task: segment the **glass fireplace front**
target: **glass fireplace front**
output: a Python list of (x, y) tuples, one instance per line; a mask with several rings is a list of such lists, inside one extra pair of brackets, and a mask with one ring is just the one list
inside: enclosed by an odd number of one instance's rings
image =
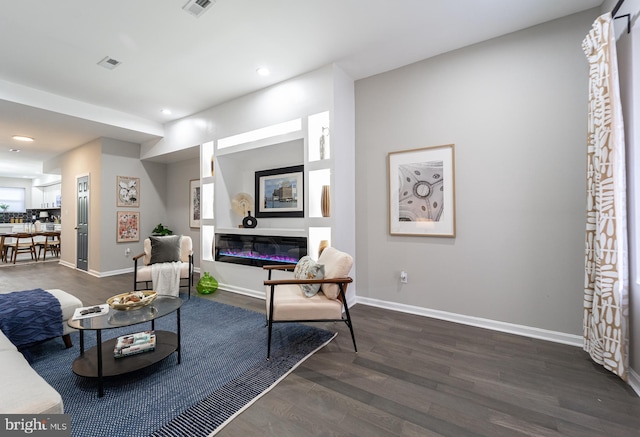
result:
[(226, 262), (259, 267), (272, 264), (296, 264), (299, 259), (307, 254), (307, 237), (291, 237), (260, 235), (228, 234), (215, 233), (215, 261)]

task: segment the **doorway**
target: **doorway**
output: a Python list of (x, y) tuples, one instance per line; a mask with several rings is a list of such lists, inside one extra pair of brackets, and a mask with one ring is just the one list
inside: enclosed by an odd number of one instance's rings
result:
[(77, 224), (76, 228), (77, 234), (77, 258), (76, 267), (81, 270), (88, 271), (88, 233), (89, 227), (88, 223), (89, 203), (89, 176), (77, 177)]

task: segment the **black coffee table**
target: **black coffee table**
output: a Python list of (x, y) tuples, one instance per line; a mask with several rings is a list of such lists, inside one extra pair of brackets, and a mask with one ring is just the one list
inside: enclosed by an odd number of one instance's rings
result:
[[(68, 325), (73, 328), (78, 329), (80, 334), (80, 356), (74, 361), (72, 368), (74, 373), (83, 377), (98, 378), (98, 396), (103, 397), (103, 377), (120, 375), (147, 367), (166, 358), (174, 352), (177, 352), (178, 365), (181, 361), (180, 348), (180, 308), (183, 302), (179, 297), (167, 296), (158, 296), (154, 302), (142, 308), (127, 310), (117, 310), (110, 308), (108, 314), (77, 320), (68, 319)], [(102, 342), (102, 330), (124, 327), (146, 322), (151, 322), (151, 329), (155, 330), (155, 320), (176, 311), (177, 323), (176, 332), (164, 331), (155, 331), (156, 338), (156, 350), (117, 359), (112, 355), (117, 338)], [(96, 346), (86, 351), (84, 349), (84, 331), (96, 331)]]

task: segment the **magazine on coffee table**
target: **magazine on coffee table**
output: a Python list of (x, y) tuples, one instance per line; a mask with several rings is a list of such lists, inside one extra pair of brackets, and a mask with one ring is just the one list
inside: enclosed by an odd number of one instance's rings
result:
[(149, 352), (155, 350), (156, 338), (154, 331), (145, 331), (118, 337), (114, 349), (114, 358), (120, 358), (140, 353)]
[(102, 305), (97, 305), (78, 308), (75, 311), (72, 320), (76, 320), (94, 317), (104, 315), (109, 312), (109, 304), (100, 304)]

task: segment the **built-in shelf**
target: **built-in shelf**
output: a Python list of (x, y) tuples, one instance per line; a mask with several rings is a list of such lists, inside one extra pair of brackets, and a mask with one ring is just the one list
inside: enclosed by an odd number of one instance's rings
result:
[[(262, 138), (246, 142), (232, 143), (227, 147), (221, 147), (220, 141), (203, 144), (201, 148), (201, 173), (203, 217), (202, 226), (202, 259), (211, 262), (220, 248), (216, 246), (216, 235), (225, 234), (242, 236), (289, 237), (304, 238), (307, 243), (307, 251), (313, 258), (317, 258), (319, 245), (331, 242), (334, 223), (331, 199), (338, 187), (333, 186), (333, 168), (335, 164), (332, 151), (329, 110), (304, 117), (296, 130), (268, 138)], [(304, 217), (277, 217), (257, 218), (257, 228), (247, 228), (237, 227), (243, 220), (233, 209), (233, 199), (237, 194), (246, 193), (255, 198), (255, 172), (294, 166), (304, 164), (304, 192), (305, 212)], [(255, 216), (253, 204), (251, 210)], [(237, 138), (244, 138), (242, 133)]]

